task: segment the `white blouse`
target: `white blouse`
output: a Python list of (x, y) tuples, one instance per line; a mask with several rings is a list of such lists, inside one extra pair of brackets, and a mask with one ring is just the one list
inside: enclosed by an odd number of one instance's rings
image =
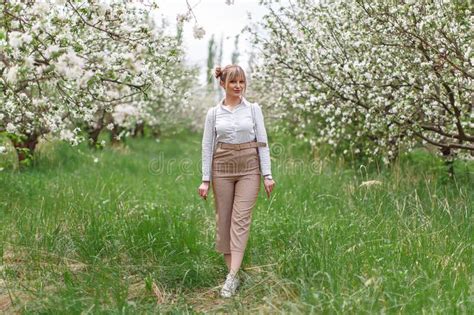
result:
[[(212, 159), (218, 142), (236, 144), (254, 141), (256, 137), (253, 125), (251, 105), (243, 96), (242, 101), (231, 110), (225, 107), (222, 100), (216, 106), (209, 109), (207, 113), (202, 142), (202, 181), (211, 181), (212, 165)], [(267, 143), (267, 147), (258, 147), (262, 176), (271, 175), (271, 168), (270, 153), (264, 121), (263, 115), (260, 105), (254, 104), (255, 110), (255, 127), (258, 137), (257, 141)], [(215, 126), (213, 125), (214, 119), (214, 109), (215, 111)]]

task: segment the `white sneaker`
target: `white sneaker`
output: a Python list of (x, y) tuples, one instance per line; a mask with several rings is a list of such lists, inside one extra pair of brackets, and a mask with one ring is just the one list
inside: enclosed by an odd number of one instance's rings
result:
[(228, 298), (235, 294), (235, 292), (238, 287), (240, 283), (240, 282), (236, 275), (229, 273), (226, 278), (226, 280), (222, 288), (220, 293), (221, 297)]

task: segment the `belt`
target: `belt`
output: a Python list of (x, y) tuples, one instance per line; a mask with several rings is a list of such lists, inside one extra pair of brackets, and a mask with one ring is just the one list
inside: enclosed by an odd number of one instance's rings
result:
[(234, 150), (239, 150), (248, 148), (261, 147), (266, 147), (267, 145), (266, 143), (262, 142), (257, 142), (253, 141), (251, 142), (243, 143), (239, 144), (235, 144), (225, 143), (219, 142), (218, 145), (219, 148)]

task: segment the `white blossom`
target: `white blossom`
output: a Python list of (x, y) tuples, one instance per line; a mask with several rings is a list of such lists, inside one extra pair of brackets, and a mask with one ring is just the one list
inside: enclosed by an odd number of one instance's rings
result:
[(64, 130), (61, 130), (60, 135), (60, 139), (63, 140), (70, 140), (74, 138), (74, 133), (71, 131), (66, 129), (62, 129)]
[[(283, 112), (289, 126), (299, 138), (302, 134), (318, 143), (324, 143), (342, 151), (357, 145), (356, 153), (379, 156), (385, 164), (396, 156), (400, 147), (410, 150), (414, 146), (425, 143), (419, 136), (421, 132), (440, 147), (449, 143), (457, 146), (472, 147), (472, 119), (468, 119), (471, 97), (467, 86), (472, 86), (472, 56), (468, 48), (472, 41), (468, 27), (472, 19), (468, 13), (460, 11), (452, 1), (423, 3), (423, 13), (417, 1), (407, 1), (389, 5), (384, 1), (336, 0), (328, 2), (309, 0), (296, 2), (292, 6), (270, 11), (260, 24), (268, 35), (266, 39), (252, 27), (247, 28), (255, 43), (265, 43), (260, 47), (262, 60), (258, 63), (253, 80), (255, 89), (266, 95), (266, 102), (272, 105), (268, 110), (281, 117)], [(447, 103), (449, 108), (453, 102), (462, 114), (458, 117), (444, 107)], [(461, 145), (456, 137), (460, 137), (458, 127), (464, 128), (465, 136)], [(452, 91), (452, 98), (439, 86), (441, 81)], [(439, 126), (444, 133), (437, 133), (431, 126)], [(270, 1), (263, 3), (270, 7), (276, 4)], [(449, 47), (458, 47), (455, 55)], [(409, 17), (416, 16), (416, 24)], [(440, 36), (439, 29), (447, 33)], [(421, 39), (425, 45), (417, 44)], [(454, 150), (461, 155), (462, 151)]]
[(6, 126), (6, 131), (10, 133), (14, 133), (16, 132), (16, 128), (10, 121)]
[(205, 32), (204, 28), (196, 24), (195, 24), (193, 28), (193, 34), (194, 38), (198, 39), (202, 39), (204, 37), (205, 33)]
[(13, 48), (19, 48), (22, 44), (23, 42), (22, 33), (15, 31), (13, 31), (9, 33), (9, 42), (8, 40), (9, 45)]
[[(149, 22), (151, 16), (147, 10), (129, 1), (88, 1), (81, 3), (81, 11), (76, 11), (63, 0), (40, 1), (7, 1), (4, 5), (6, 11), (14, 13), (5, 27), (7, 36), (0, 40), (0, 47), (5, 68), (0, 79), (4, 88), (0, 96), (0, 122), (8, 133), (32, 136), (50, 132), (74, 145), (84, 140), (75, 124), (87, 125), (91, 128), (101, 128), (109, 123), (103, 120), (112, 118), (114, 124), (126, 129), (132, 129), (139, 120), (154, 128), (159, 124), (164, 114), (182, 105), (182, 96), (191, 86), (187, 83), (193, 75), (182, 62), (183, 49), (173, 36), (166, 35), (164, 28)], [(88, 25), (78, 16), (80, 12), (85, 17)], [(91, 24), (101, 26), (94, 29)], [(111, 116), (103, 113), (117, 113)], [(149, 99), (144, 99), (145, 91)], [(109, 18), (103, 18), (107, 13)]]
[(13, 84), (14, 82), (15, 84), (17, 80), (18, 70), (18, 66), (15, 66), (8, 68), (6, 75), (6, 81)]

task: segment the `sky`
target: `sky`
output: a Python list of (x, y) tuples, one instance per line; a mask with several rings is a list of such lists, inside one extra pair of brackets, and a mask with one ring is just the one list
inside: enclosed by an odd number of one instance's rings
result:
[[(233, 5), (227, 5), (225, 0), (188, 0), (197, 19), (197, 24), (203, 27), (206, 32), (205, 36), (201, 39), (195, 39), (193, 36), (194, 17), (190, 22), (186, 22), (184, 28), (183, 41), (186, 52), (186, 63), (190, 65), (198, 65), (202, 68), (201, 73), (201, 80), (205, 81), (205, 72), (207, 60), (208, 43), (213, 33), (218, 43), (222, 35), (224, 39), (223, 44), (223, 54), (222, 67), (231, 63), (231, 55), (234, 49), (234, 44), (235, 36), (242, 33), (242, 29), (249, 23), (249, 13), (254, 21), (262, 18), (266, 11), (265, 7), (258, 4), (258, 0), (235, 0)], [(155, 16), (160, 20), (164, 18), (168, 21), (170, 30), (174, 32), (176, 29), (176, 15), (187, 13), (187, 7), (186, 0), (159, 0), (158, 3), (160, 7)], [(247, 68), (248, 54), (251, 50), (251, 46), (247, 39), (249, 35), (241, 35), (239, 41), (239, 49), (240, 55), (238, 63), (245, 69)]]

